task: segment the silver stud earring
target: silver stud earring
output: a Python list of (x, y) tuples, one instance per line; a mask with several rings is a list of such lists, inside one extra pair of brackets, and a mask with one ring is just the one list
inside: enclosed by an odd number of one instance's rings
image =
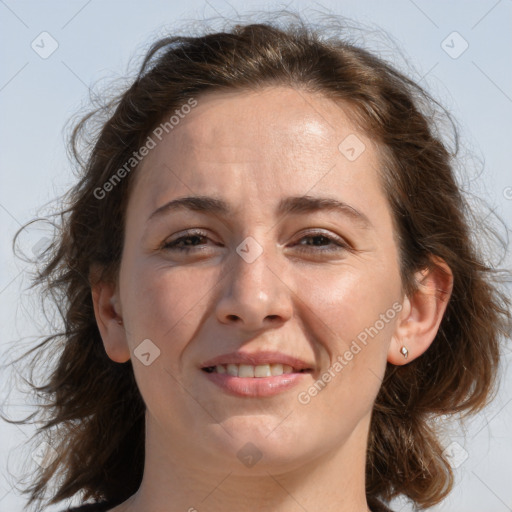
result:
[(406, 360), (408, 356), (408, 349), (404, 346), (402, 346), (400, 350), (400, 352), (403, 356)]

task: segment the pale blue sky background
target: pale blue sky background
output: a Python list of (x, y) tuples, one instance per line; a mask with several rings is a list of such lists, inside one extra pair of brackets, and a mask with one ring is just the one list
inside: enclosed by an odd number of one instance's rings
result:
[[(98, 80), (124, 75), (131, 58), (140, 56), (149, 42), (183, 20), (201, 19), (221, 15), (229, 17), (282, 4), (268, 2), (187, 0), (186, 4), (161, 0), (147, 1), (28, 1), (0, 0), (0, 120), (0, 302), (0, 349), (3, 365), (8, 359), (7, 351), (41, 332), (37, 324), (37, 300), (22, 291), (29, 283), (21, 272), (23, 265), (14, 260), (11, 250), (12, 235), (20, 225), (34, 217), (38, 208), (62, 193), (73, 180), (66, 157), (63, 130), (65, 124), (87, 98), (88, 88)], [(481, 176), (472, 183), (472, 191), (484, 197), (511, 227), (512, 221), (511, 127), (512, 123), (512, 0), (449, 1), (401, 0), (386, 1), (347, 0), (335, 2), (289, 2), (290, 9), (331, 9), (358, 22), (387, 30), (413, 65), (409, 72), (434, 94), (458, 118), (464, 145), (485, 162)], [(447, 432), (443, 442), (447, 446), (456, 441), (460, 460), (468, 456), (455, 470), (456, 486), (450, 498), (433, 510), (456, 512), (504, 512), (512, 510), (512, 377), (509, 368), (500, 393), (491, 407), (470, 422), (465, 436), (455, 427)], [(19, 446), (34, 430), (0, 423), (0, 512), (22, 512), (24, 500), (13, 490), (14, 476), (31, 467), (30, 451)], [(14, 416), (23, 409), (24, 398), (8, 387), (6, 370), (2, 365), (0, 378), (2, 411)], [(368, 48), (382, 51), (384, 57), (393, 60), (397, 53), (391, 48), (387, 50), (372, 37), (367, 37)], [(30, 46), (35, 39), (41, 52), (59, 44), (54, 53), (44, 59)], [(32, 230), (22, 242), (29, 249), (42, 235)], [(412, 510), (405, 502), (397, 501), (395, 510)], [(404, 70), (404, 62), (399, 60), (396, 64)], [(45, 37), (44, 50), (38, 41)], [(64, 509), (63, 504), (51, 510)]]

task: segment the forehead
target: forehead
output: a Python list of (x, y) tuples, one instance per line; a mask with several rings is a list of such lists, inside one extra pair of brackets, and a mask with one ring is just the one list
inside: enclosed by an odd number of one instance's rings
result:
[(347, 114), (346, 108), (321, 94), (284, 87), (270, 87), (257, 91), (213, 92), (196, 97), (197, 105), (156, 142), (156, 147), (149, 152), (140, 165), (135, 177), (140, 183), (134, 188), (135, 196), (146, 196), (146, 208), (155, 208), (173, 196), (197, 194), (224, 195), (230, 199), (243, 198), (246, 202), (258, 197), (270, 200), (276, 196), (276, 190), (285, 191), (292, 195), (303, 195), (315, 189), (323, 192), (342, 193), (346, 199), (361, 199), (369, 195), (379, 193), (377, 149), (373, 142), (357, 129)]
[(234, 157), (238, 157), (242, 154), (248, 158), (253, 157), (262, 160), (269, 151), (280, 154), (283, 149), (292, 150), (300, 156), (312, 151), (319, 157), (319, 149), (324, 157), (327, 149), (333, 155), (338, 155), (338, 145), (344, 135), (355, 131), (344, 109), (321, 94), (307, 92), (285, 87), (274, 87), (255, 91), (217, 92), (209, 93), (198, 98), (198, 105), (191, 114), (185, 117), (173, 132), (173, 142), (175, 146), (198, 153), (206, 153), (215, 149), (216, 156), (229, 162)]
[[(335, 104), (319, 94), (308, 93), (289, 88), (269, 88), (258, 91), (246, 91), (211, 93), (199, 98), (194, 118), (185, 123), (180, 134), (184, 143), (189, 139), (197, 143), (212, 144), (221, 138), (224, 144), (257, 152), (261, 149), (255, 145), (251, 147), (243, 144), (241, 136), (245, 133), (256, 135), (274, 147), (282, 143), (296, 142), (300, 139), (303, 143), (310, 137), (312, 144), (319, 139), (324, 140), (336, 130), (325, 114), (336, 108)], [(343, 112), (340, 108), (339, 113), (344, 116)], [(193, 124), (193, 130), (187, 130)], [(238, 130), (232, 129), (235, 124)]]

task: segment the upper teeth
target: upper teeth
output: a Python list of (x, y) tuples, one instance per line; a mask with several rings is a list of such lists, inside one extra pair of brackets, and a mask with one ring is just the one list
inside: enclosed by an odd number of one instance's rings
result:
[(255, 366), (246, 364), (236, 364), (218, 365), (214, 368), (216, 372), (240, 377), (261, 377), (280, 376), (278, 375), (293, 373), (294, 370), (292, 366), (278, 363), (276, 364), (264, 364)]

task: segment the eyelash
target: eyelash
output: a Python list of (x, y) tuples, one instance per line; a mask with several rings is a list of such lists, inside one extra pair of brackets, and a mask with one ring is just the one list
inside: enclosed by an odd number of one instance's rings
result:
[[(200, 238), (209, 238), (205, 233), (198, 231), (191, 231), (188, 235), (182, 236), (172, 241), (165, 243), (162, 248), (166, 250), (185, 253), (194, 252), (197, 246), (178, 246), (178, 243), (199, 237)], [(323, 233), (314, 233), (309, 233), (298, 240), (321, 238), (331, 242), (332, 248), (328, 249), (320, 249), (319, 253), (330, 253), (337, 252), (341, 250), (350, 250), (351, 248), (348, 244), (337, 238), (329, 236)], [(299, 252), (310, 252), (312, 250), (303, 247), (299, 248)]]

